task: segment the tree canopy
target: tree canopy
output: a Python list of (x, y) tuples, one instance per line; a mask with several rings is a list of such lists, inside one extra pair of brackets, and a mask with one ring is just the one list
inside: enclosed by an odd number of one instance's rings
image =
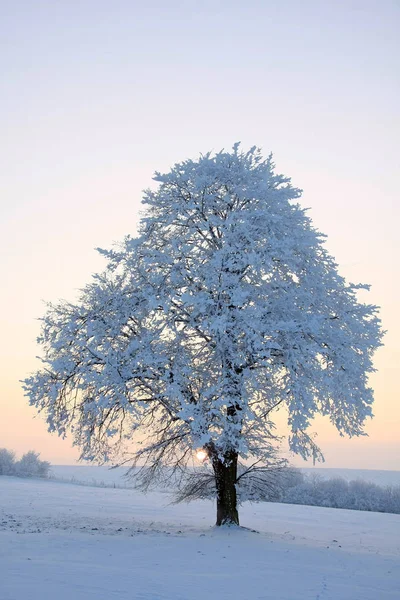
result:
[(275, 445), (274, 413), (283, 406), (287, 408), (290, 450), (305, 457), (317, 456), (319, 451), (309, 432), (315, 414), (327, 415), (341, 434), (362, 435), (365, 419), (372, 415), (373, 393), (367, 378), (373, 370), (372, 355), (381, 342), (382, 333), (376, 307), (359, 301), (356, 290), (369, 287), (347, 284), (325, 247), (323, 235), (314, 228), (307, 212), (298, 203), (301, 193), (287, 178), (275, 172), (271, 156), (264, 160), (257, 147), (243, 152), (237, 143), (230, 152), (209, 153), (175, 165), (168, 174), (156, 173), (157, 189), (144, 191), (144, 213), (137, 237), (128, 237), (111, 251), (100, 250), (108, 262), (104, 272), (94, 277), (75, 303), (62, 302), (48, 307), (39, 341), (43, 351), (43, 368), (24, 382), (30, 403), (45, 413), (50, 430), (63, 435), (70, 430), (85, 459), (112, 460), (135, 441), (134, 458), (145, 462), (153, 473), (163, 465), (183, 466), (193, 459), (195, 449), (205, 448), (214, 466), (234, 464), (237, 458), (268, 462)]

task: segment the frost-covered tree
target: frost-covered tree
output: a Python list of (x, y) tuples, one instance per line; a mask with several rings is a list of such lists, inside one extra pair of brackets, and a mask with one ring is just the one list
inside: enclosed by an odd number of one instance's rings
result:
[(13, 475), (15, 471), (15, 453), (4, 448), (0, 448), (0, 475)]
[(127, 237), (114, 251), (101, 251), (109, 266), (84, 289), (78, 302), (49, 306), (39, 341), (44, 351), (43, 369), (24, 382), (30, 403), (46, 413), (49, 429), (63, 435), (70, 429), (85, 459), (112, 460), (136, 439), (135, 458), (148, 479), (156, 475), (164, 464), (178, 468), (191, 461), (197, 448), (203, 448), (212, 467), (217, 489), (217, 524), (238, 523), (236, 493), (238, 458), (261, 468), (269, 459), (275, 446), (274, 411), (287, 406), (290, 450), (305, 457), (319, 455), (308, 429), (316, 413), (326, 414), (341, 433), (353, 436), (362, 434), (365, 418), (371, 416), (372, 393), (367, 376), (373, 370), (372, 355), (380, 343), (382, 333), (376, 307), (358, 302), (356, 285), (348, 285), (338, 273), (336, 264), (324, 247), (324, 239), (297, 201), (301, 194), (286, 177), (275, 173), (271, 157), (265, 161), (256, 147), (244, 153), (236, 143), (232, 152), (210, 153), (174, 166), (168, 174), (156, 173), (157, 191), (145, 191), (143, 202), (146, 211), (136, 238)]
[(20, 477), (48, 477), (51, 464), (47, 461), (40, 460), (40, 454), (34, 451), (29, 451), (23, 455), (19, 461), (15, 463), (15, 474)]

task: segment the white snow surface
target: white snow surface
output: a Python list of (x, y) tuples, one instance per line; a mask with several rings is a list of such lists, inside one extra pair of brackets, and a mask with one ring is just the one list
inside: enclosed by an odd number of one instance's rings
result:
[(213, 528), (215, 508), (211, 502), (197, 502), (175, 506), (169, 505), (169, 497), (160, 491), (145, 495), (130, 489), (87, 487), (47, 480), (33, 480), (2, 477), (0, 481), (0, 600), (199, 600), (397, 600), (400, 596), (400, 516), (396, 515), (278, 504), (246, 504), (240, 509), (242, 528)]

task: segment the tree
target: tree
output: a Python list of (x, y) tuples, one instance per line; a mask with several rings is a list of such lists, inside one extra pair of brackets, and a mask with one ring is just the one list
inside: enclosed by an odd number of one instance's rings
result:
[(40, 460), (40, 454), (34, 451), (29, 451), (25, 453), (19, 461), (15, 463), (15, 474), (20, 477), (48, 477), (51, 464), (47, 461)]
[(376, 307), (359, 302), (356, 291), (367, 286), (348, 285), (338, 273), (336, 264), (324, 247), (324, 237), (315, 229), (305, 211), (296, 203), (302, 192), (292, 186), (289, 179), (275, 173), (271, 156), (265, 161), (256, 147), (244, 153), (236, 143), (231, 152), (210, 153), (174, 166), (168, 174), (155, 173), (158, 189), (145, 191), (143, 201), (147, 210), (136, 238), (127, 237), (114, 251), (99, 250), (107, 260), (107, 268), (82, 291), (79, 302), (49, 305), (39, 342), (44, 350), (43, 369), (24, 381), (30, 403), (46, 413), (49, 429), (63, 435), (70, 429), (84, 459), (113, 461), (136, 439), (139, 445), (132, 453), (138, 464), (146, 464), (141, 472), (147, 483), (167, 465), (176, 471), (191, 462), (196, 449), (203, 448), (212, 467), (217, 491), (217, 525), (238, 523), (236, 488), (239, 457), (251, 464), (248, 471), (263, 467), (275, 449), (274, 411), (287, 406), (290, 449), (304, 457), (320, 455), (308, 429), (315, 414), (328, 415), (339, 431), (350, 436), (362, 434), (365, 419), (370, 416), (373, 394), (366, 377), (373, 371), (372, 356), (382, 335)]
[(15, 453), (4, 448), (0, 448), (0, 475), (13, 475), (15, 471)]

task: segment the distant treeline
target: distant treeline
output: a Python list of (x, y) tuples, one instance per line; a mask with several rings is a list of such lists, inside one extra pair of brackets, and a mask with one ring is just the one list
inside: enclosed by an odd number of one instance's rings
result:
[[(336, 508), (400, 514), (400, 486), (382, 486), (359, 479), (348, 481), (340, 477), (325, 479), (315, 474), (305, 474), (301, 470), (290, 467), (286, 468), (257, 470), (239, 479), (237, 486), (238, 499), (242, 503), (246, 501), (259, 502), (276, 502)], [(214, 499), (216, 494), (214, 480), (212, 473), (209, 469), (204, 468), (201, 472), (191, 471), (185, 476), (184, 480), (175, 492), (176, 502), (183, 502), (198, 499)]]
[(400, 514), (400, 486), (382, 486), (362, 480), (347, 481), (341, 477), (329, 479), (323, 479), (317, 475), (305, 475), (301, 473), (302, 481), (283, 490), (281, 502), (287, 503), (356, 510), (380, 512)]
[(29, 477), (41, 477), (48, 478), (50, 467), (50, 463), (39, 459), (40, 454), (34, 451), (30, 451), (23, 455), (20, 460), (16, 460), (15, 452), (8, 450), (5, 448), (0, 448), (0, 475), (8, 476)]
[[(237, 487), (239, 502), (277, 502), (325, 507), (391, 513), (400, 514), (400, 485), (385, 486), (358, 479), (349, 481), (341, 477), (326, 479), (317, 474), (307, 474), (296, 468), (286, 467), (284, 468), (257, 471), (241, 479)], [(156, 489), (162, 490), (175, 496), (175, 502), (182, 502), (200, 499), (214, 499), (216, 495), (214, 476), (209, 468), (190, 470), (180, 483), (172, 476), (167, 478), (169, 482), (164, 485), (160, 482), (156, 482)], [(15, 453), (3, 448), (0, 452), (0, 475), (12, 475), (22, 477), (49, 477), (50, 463), (39, 459), (39, 453), (31, 451), (23, 455), (20, 460), (16, 460)], [(135, 480), (122, 478), (121, 482), (110, 482), (96, 481), (91, 470), (89, 480), (79, 480), (74, 477), (65, 479), (58, 477), (53, 478), (76, 484), (98, 487), (107, 487), (130, 488), (135, 487)]]

